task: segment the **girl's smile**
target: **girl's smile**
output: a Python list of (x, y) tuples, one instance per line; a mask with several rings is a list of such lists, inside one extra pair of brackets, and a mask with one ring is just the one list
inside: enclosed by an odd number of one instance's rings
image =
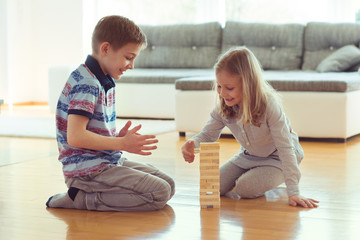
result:
[(230, 107), (240, 103), (242, 100), (242, 85), (240, 77), (237, 75), (231, 74), (224, 70), (222, 71), (221, 71), (216, 74), (217, 84), (217, 91), (220, 96), (220, 97), (224, 99), (226, 105)]

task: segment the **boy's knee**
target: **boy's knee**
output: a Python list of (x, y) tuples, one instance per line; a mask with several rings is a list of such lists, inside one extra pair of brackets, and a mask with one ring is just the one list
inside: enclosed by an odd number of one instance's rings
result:
[(152, 193), (153, 198), (153, 202), (152, 204), (155, 210), (159, 210), (163, 208), (170, 199), (172, 196), (174, 191), (171, 189), (173, 189), (169, 183), (165, 181), (159, 183), (159, 186), (157, 190)]
[(175, 191), (175, 181), (171, 178), (167, 181), (170, 186), (170, 198), (174, 195)]
[(172, 188), (170, 184), (166, 181), (160, 181), (158, 184), (158, 188), (153, 193), (154, 200), (159, 202), (160, 201), (168, 201), (171, 197), (172, 192)]

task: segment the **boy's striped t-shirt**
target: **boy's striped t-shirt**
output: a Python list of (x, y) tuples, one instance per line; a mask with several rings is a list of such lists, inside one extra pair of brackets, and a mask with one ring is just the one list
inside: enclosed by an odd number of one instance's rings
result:
[(59, 160), (63, 165), (63, 172), (66, 177), (74, 177), (86, 175), (99, 170), (107, 163), (117, 164), (121, 157), (121, 151), (103, 150), (101, 151), (89, 149), (77, 148), (70, 146), (67, 141), (67, 122), (69, 114), (75, 114), (85, 116), (89, 118), (87, 130), (105, 136), (109, 136), (116, 137), (115, 89), (115, 84), (111, 77), (104, 74), (101, 69), (97, 61), (93, 57), (89, 56), (84, 64), (80, 65), (76, 70), (72, 72), (59, 98), (56, 114), (57, 140), (59, 151)]

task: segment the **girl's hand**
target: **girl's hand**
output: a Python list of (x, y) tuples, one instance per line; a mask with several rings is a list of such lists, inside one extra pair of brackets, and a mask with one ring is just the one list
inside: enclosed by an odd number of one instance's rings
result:
[(193, 162), (195, 157), (194, 152), (194, 141), (187, 141), (182, 147), (182, 153), (184, 158), (186, 162), (191, 163)]
[(290, 206), (295, 206), (293, 207), (300, 206), (301, 206), (305, 208), (315, 208), (319, 206), (316, 204), (320, 202), (318, 201), (313, 199), (302, 197), (304, 196), (298, 195), (293, 195), (288, 198), (288, 202)]

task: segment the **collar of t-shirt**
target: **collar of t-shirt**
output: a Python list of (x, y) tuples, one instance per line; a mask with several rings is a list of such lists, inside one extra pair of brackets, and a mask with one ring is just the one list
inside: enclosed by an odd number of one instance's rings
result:
[(106, 93), (109, 89), (115, 87), (115, 83), (111, 76), (109, 74), (105, 75), (100, 66), (98, 62), (95, 58), (90, 55), (88, 55), (87, 60), (86, 58), (85, 64), (96, 77), (99, 81), (102, 86), (104, 87)]

